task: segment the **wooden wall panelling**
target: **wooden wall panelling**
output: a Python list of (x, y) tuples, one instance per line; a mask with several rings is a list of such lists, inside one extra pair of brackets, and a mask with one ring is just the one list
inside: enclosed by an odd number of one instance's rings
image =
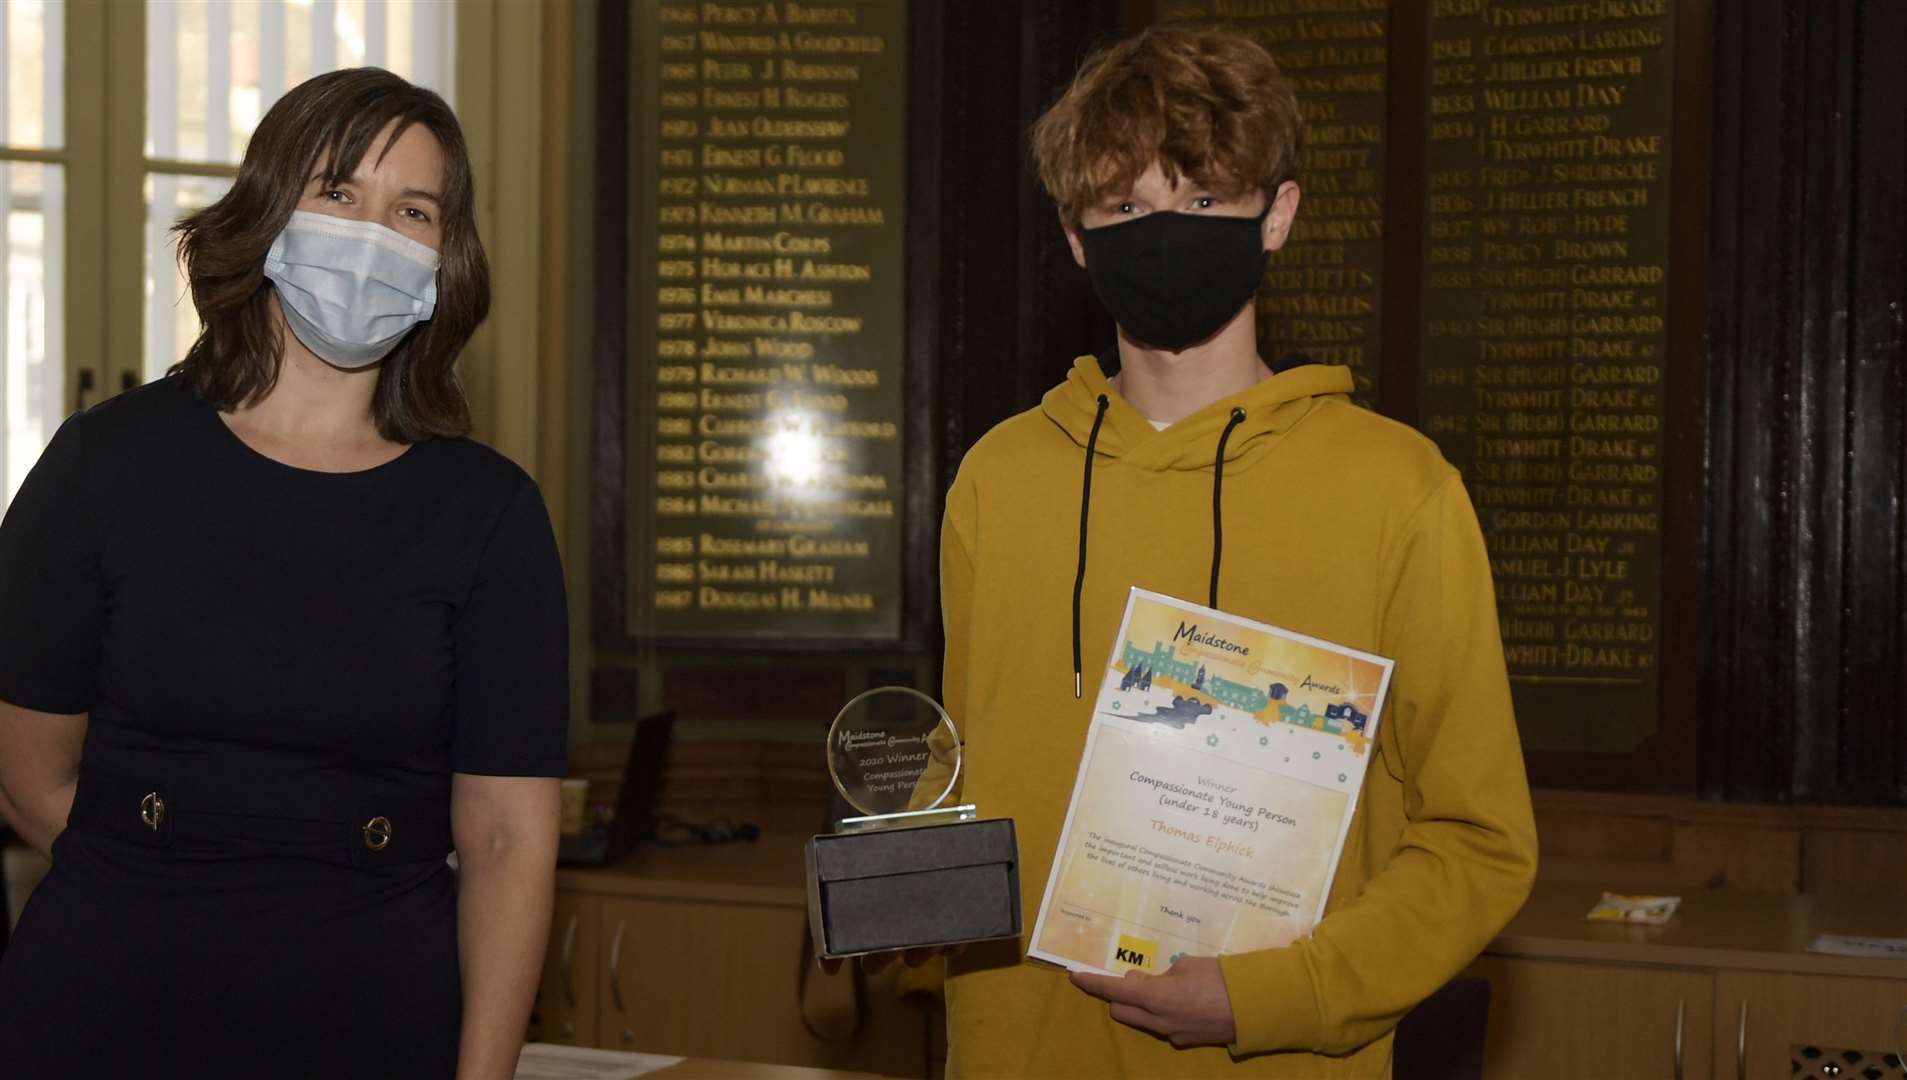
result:
[[(1780, 137), (1755, 140), (1753, 131), (1791, 133), (1795, 124), (1786, 103), (1796, 97), (1781, 44), (1792, 36), (1794, 17), (1775, 2), (1755, 3), (1756, 20), (1722, 16), (1717, 20), (1715, 180), (1712, 190), (1712, 267), (1710, 298), (1710, 506), (1712, 566), (1708, 626), (1705, 792), (1748, 797), (1775, 790), (1771, 757), (1760, 749), (1783, 743), (1773, 725), (1782, 708), (1757, 707), (1757, 703), (1790, 701), (1781, 665), (1757, 663), (1779, 646), (1779, 624), (1786, 620), (1777, 583), (1792, 576), (1785, 539), (1779, 532), (1788, 492), (1773, 486), (1771, 462), (1783, 435), (1763, 381), (1749, 376), (1742, 352), (1756, 342), (1783, 338), (1787, 318), (1778, 297), (1787, 285), (1786, 248), (1776, 238), (1794, 234), (1798, 159), (1784, 167)], [(1782, 346), (1767, 360), (1778, 364), (1791, 350)], [(1738, 301), (1750, 293), (1760, 302)]]
[(946, 5), (936, 0), (909, 0), (908, 100), (907, 223), (905, 318), (907, 325), (905, 379), (906, 455), (903, 470), (906, 547), (902, 570), (903, 596), (902, 626), (911, 630), (915, 647), (939, 654), (938, 531), (946, 486), (942, 481), (941, 399), (950, 373), (942, 362), (944, 253), (949, 247), (943, 205), (948, 158), (947, 140), (928, 135), (938, 132), (947, 107), (948, 55), (939, 44), (946, 38)]
[(1047, 389), (1062, 379), (1076, 356), (1101, 350), (1114, 342), (1116, 330), (1094, 295), (1084, 270), (1075, 263), (1053, 203), (1039, 184), (1027, 143), (1032, 124), (1071, 82), (1072, 76), (1093, 48), (1120, 35), (1116, 5), (1099, 0), (1038, 0), (1021, 4), (1021, 73), (1018, 108), (1019, 122), (1014, 129), (1019, 166), (1015, 186), (1019, 210), (1018, 255), (1022, 285), (1015, 352), (1021, 359), (1016, 397), (1019, 410), (1033, 406)]
[(977, 435), (971, 428), (1011, 414), (993, 401), (1016, 386), (1017, 357), (1013, 341), (1000, 335), (1013, 324), (997, 316), (1017, 306), (1017, 264), (1002, 233), (1017, 226), (1017, 198), (1008, 204), (1001, 198), (1019, 178), (1012, 147), (983, 133), (987, 124), (1007, 123), (1017, 110), (1017, 79), (1006, 77), (999, 54), (1004, 43), (1017, 42), (1017, 20), (1010, 4), (959, 4), (946, 11), (946, 51), (981, 40), (993, 40), (991, 65), (951, 60), (945, 64), (946, 111), (941, 118), (948, 180), (941, 190), (943, 229), (956, 240), (943, 251), (941, 310), (941, 366), (950, 376), (943, 386), (940, 491), (949, 488), (962, 457)]
[(1899, 6), (1842, 1), (1753, 0), (1716, 7), (1715, 196), (1711, 220), (1709, 562), (1703, 793), (1718, 798), (1870, 803), (1907, 801), (1907, 715), (1903, 701), (1903, 477), (1907, 477), (1902, 324), (1906, 296), (1902, 107), (1907, 104), (1907, 17)]
[(1881, 808), (1740, 804), (1681, 797), (1539, 790), (1533, 796), (1542, 859), (1539, 872), (1545, 879), (1596, 882), (1613, 889), (1668, 891), (1713, 888), (1750, 891), (1857, 895), (1891, 885), (1907, 862), (1907, 811)]
[(1800, 883), (1801, 829), (1678, 823), (1674, 825), (1671, 863), (1687, 878), (1713, 882), (1715, 887), (1754, 892), (1796, 892)]
[[(815, 745), (750, 741), (676, 742), (671, 749), (657, 803), (659, 811), (692, 823), (754, 824), (769, 832), (812, 834), (827, 825), (832, 788), (821, 753)], [(570, 775), (590, 780), (589, 800), (592, 807), (606, 809), (617, 806), (628, 743), (601, 741), (572, 746)]]
[(1900, 60), (1907, 47), (1907, 5), (1871, 2), (1859, 5), (1851, 56), (1856, 71), (1853, 163), (1856, 179), (1850, 233), (1858, 239), (1849, 264), (1851, 349), (1847, 421), (1851, 424), (1846, 472), (1850, 570), (1842, 600), (1851, 627), (1843, 663), (1851, 675), (1836, 749), (1840, 775), (1851, 779), (1819, 794), (1823, 801), (1907, 803), (1907, 634), (1907, 77)]
[(574, 61), (576, 6), (573, 0), (557, 0), (541, 7), (543, 42), (540, 127), (539, 228), (536, 243), (537, 354), (534, 368), (526, 371), (535, 403), (534, 471), (566, 568), (582, 558), (580, 537), (573, 551), (569, 531), (569, 481), (574, 465), (569, 455), (570, 361), (571, 232), (569, 228), (573, 129), (569, 119), (575, 115), (574, 83), (565, 75)]
[(1574, 859), (1629, 860), (1666, 862), (1670, 860), (1673, 835), (1672, 822), (1665, 817), (1619, 816), (1582, 812), (1542, 812), (1537, 813), (1539, 848), (1545, 858), (1560, 856)]
[[(1700, 790), (1703, 720), (1714, 708), (1703, 679), (1706, 582), (1714, 566), (1706, 548), (1708, 529), (1707, 469), (1714, 455), (1708, 418), (1712, 400), (1706, 338), (1710, 321), (1707, 306), (1714, 267), (1708, 228), (1718, 168), (1715, 156), (1717, 15), (1714, 0), (1676, 0), (1677, 83), (1671, 164), (1676, 218), (1669, 244), (1670, 265), (1678, 268), (1669, 281), (1668, 349), (1676, 361), (1666, 365), (1662, 612), (1662, 662), (1681, 670), (1661, 681), (1660, 730), (1644, 748), (1651, 756), (1652, 786), (1690, 793)], [(1622, 787), (1619, 767), (1602, 787)]]
[(627, 476), (629, 327), (632, 207), (630, 180), (633, 112), (623, 105), (631, 100), (633, 44), (632, 0), (601, 0), (597, 10), (596, 129), (593, 133), (596, 157), (595, 211), (601, 226), (596, 236), (593, 397), (590, 503), (590, 623), (592, 640), (599, 650), (626, 639)]
[(1800, 891), (1810, 893), (1853, 895), (1871, 894), (1897, 895), (1903, 871), (1907, 871), (1907, 832), (1821, 828), (1803, 833), (1798, 881)]
[(1785, 787), (1802, 796), (1821, 789), (1823, 773), (1833, 776), (1843, 671), (1840, 662), (1845, 630), (1840, 600), (1847, 583), (1846, 493), (1841, 474), (1846, 458), (1847, 323), (1850, 205), (1849, 93), (1852, 85), (1853, 4), (1813, 4), (1790, 42), (1798, 50), (1799, 116), (1806, 151), (1799, 189), (1798, 300), (1784, 400), (1792, 404), (1792, 435), (1797, 451), (1781, 463), (1795, 496), (1791, 533), (1797, 567), (1793, 582), (1794, 696), (1781, 707), (1817, 722), (1796, 722)]
[(841, 706), (849, 699), (846, 671), (839, 667), (765, 667), (753, 656), (739, 663), (672, 666), (663, 674), (662, 707), (676, 712), (679, 721), (722, 721), (765, 717), (813, 727), (816, 741), (821, 739)]
[(1392, 0), (1389, 11), (1386, 84), (1388, 92), (1384, 252), (1380, 347), (1382, 356), (1378, 406), (1385, 415), (1409, 424), (1418, 424), (1422, 401), (1420, 350), (1427, 223), (1424, 190), (1428, 156), (1426, 101), (1431, 85), (1428, 39), (1432, 6), (1405, 0)]
[(1012, 3), (946, 3), (943, 27), (944, 96), (940, 124), (945, 175), (939, 202), (945, 244), (941, 253), (939, 366), (943, 376), (939, 446), (942, 495), (968, 448), (993, 425), (1036, 404), (1044, 391), (1062, 379), (1073, 357), (1112, 342), (1114, 331), (1068, 252), (1052, 205), (1038, 188), (1027, 146), (1027, 133), (1037, 116), (1064, 86), (1089, 45), (1121, 29), (1116, 5), (1079, 0), (1018, 0)]

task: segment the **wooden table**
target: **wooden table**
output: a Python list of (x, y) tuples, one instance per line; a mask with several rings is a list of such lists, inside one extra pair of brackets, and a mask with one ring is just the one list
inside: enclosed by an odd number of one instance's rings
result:
[(1485, 1065), (1487, 1076), (1750, 1078), (1789, 1078), (1791, 1047), (1809, 1045), (1868, 1051), (1894, 1051), (1894, 1027), (1907, 1008), (1907, 962), (1812, 953), (1806, 947), (1821, 933), (1907, 939), (1907, 902), (1892, 888), (1854, 897), (1697, 891), (1686, 893), (1674, 921), (1658, 927), (1586, 922), (1583, 917), (1603, 891), (1587, 883), (1539, 882), (1528, 903), (1470, 969), (1493, 983)]
[(1895, 978), (1907, 975), (1902, 962), (1807, 952), (1807, 947), (1820, 933), (1907, 939), (1907, 901), (1899, 891), (1852, 897), (1701, 891), (1684, 894), (1676, 917), (1664, 926), (1652, 926), (1586, 921), (1583, 916), (1601, 898), (1601, 888), (1581, 883), (1539, 882), (1526, 905), (1491, 945), (1486, 954), (1710, 968), (1745, 968), (1774, 972)]
[[(808, 933), (803, 845), (807, 837), (766, 832), (756, 842), (663, 848), (647, 845), (611, 868), (559, 870), (551, 947), (547, 954), (533, 1038), (553, 1043), (686, 1056), (692, 1060), (741, 1058), (844, 1072), (813, 1075), (925, 1077), (944, 1025), (939, 1013), (902, 1001), (893, 988), (898, 969), (865, 980), (864, 1010), (856, 1010), (854, 975), (822, 976), (802, 960)], [(804, 1017), (832, 1037), (820, 1038), (804, 1023)], [(849, 1035), (858, 1014), (863, 1022), (857, 1034)]]
[(875, 1074), (794, 1066), (725, 1061), (692, 1058), (648, 1075), (659, 1080), (883, 1080)]

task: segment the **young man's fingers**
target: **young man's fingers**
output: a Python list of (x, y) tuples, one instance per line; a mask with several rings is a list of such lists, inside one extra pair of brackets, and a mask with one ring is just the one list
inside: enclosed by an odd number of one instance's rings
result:
[(1112, 1019), (1128, 1026), (1162, 1036), (1169, 1037), (1165, 1019), (1140, 1007), (1115, 1002), (1109, 1005), (1109, 1014)]
[[(910, 967), (919, 967), (935, 957), (942, 955), (954, 956), (964, 950), (964, 946), (947, 947), (930, 947), (897, 951), (884, 951), (862, 955), (859, 959), (862, 970), (867, 974), (876, 974), (890, 966), (898, 958)], [(839, 970), (842, 960), (818, 959), (824, 973), (833, 974)]]
[(1086, 992), (1109, 1002), (1128, 1004), (1141, 1008), (1148, 1008), (1152, 1001), (1151, 988), (1147, 985), (1152, 977), (1139, 972), (1129, 972), (1123, 977), (1076, 971), (1069, 974), (1073, 984)]

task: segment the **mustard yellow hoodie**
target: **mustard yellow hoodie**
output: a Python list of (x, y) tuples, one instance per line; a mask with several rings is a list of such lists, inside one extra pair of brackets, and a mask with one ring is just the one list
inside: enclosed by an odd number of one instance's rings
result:
[[(1158, 432), (1109, 386), (1097, 360), (1087, 357), (1034, 409), (1000, 424), (969, 451), (949, 495), (942, 533), (946, 700), (966, 740), (965, 800), (1017, 822), (1024, 919), (1030, 933), (1063, 822), (1098, 680), (1132, 585), (1205, 604), (1213, 572), (1215, 460), (1224, 437), (1218, 607), (1396, 660), (1390, 699), (1324, 918), (1311, 936), (1289, 947), (1221, 958), (1238, 1034), (1232, 1048), (1183, 1049), (1110, 1020), (1105, 1004), (1072, 987), (1062, 971), (1023, 960), (1024, 940), (973, 948), (948, 964), (949, 1077), (1387, 1077), (1391, 1031), (1402, 1014), (1462, 969), (1522, 905), (1533, 877), (1537, 844), (1500, 646), (1489, 567), (1474, 513), (1457, 474), (1417, 432), (1351, 404), (1346, 369), (1313, 365), (1288, 370)], [(1086, 451), (1102, 396), (1107, 403), (1094, 448), (1077, 631), (1088, 697), (1075, 697), (1073, 587), (1082, 549), (1079, 520)]]

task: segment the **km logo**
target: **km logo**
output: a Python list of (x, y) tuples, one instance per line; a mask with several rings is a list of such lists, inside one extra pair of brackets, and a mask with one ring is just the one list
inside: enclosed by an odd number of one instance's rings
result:
[(1153, 959), (1158, 953), (1158, 945), (1152, 941), (1121, 934), (1115, 952), (1114, 960), (1116, 964), (1143, 970), (1151, 970), (1156, 966)]

